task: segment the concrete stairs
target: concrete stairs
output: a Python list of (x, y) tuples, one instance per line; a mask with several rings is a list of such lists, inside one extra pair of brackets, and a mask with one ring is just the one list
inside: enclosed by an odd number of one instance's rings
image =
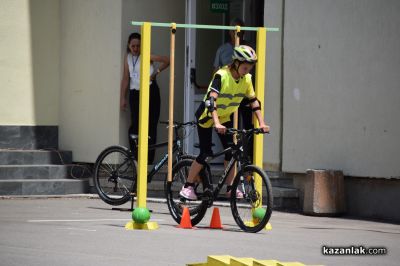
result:
[[(274, 199), (274, 210), (295, 211), (300, 211), (299, 194), (297, 189), (293, 185), (293, 178), (281, 172), (275, 172), (267, 171), (267, 175), (268, 175), (272, 184), (273, 193)], [(147, 195), (148, 197), (165, 198), (164, 191), (164, 181), (167, 175), (167, 168), (162, 168), (153, 178), (152, 182), (148, 184), (148, 190)], [(212, 165), (213, 179), (213, 183), (217, 184), (219, 179), (223, 172), (223, 165)]]
[[(84, 168), (72, 163), (72, 151), (42, 150), (28, 150), (0, 149), (0, 195), (59, 195), (87, 193), (89, 190), (88, 177)], [(87, 178), (82, 178), (85, 174)]]

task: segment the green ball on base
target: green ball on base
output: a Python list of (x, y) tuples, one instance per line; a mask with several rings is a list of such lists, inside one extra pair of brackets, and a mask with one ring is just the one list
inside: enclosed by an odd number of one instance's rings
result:
[(262, 208), (256, 208), (253, 213), (252, 216), (253, 214), (253, 218), (259, 221), (261, 221), (264, 217), (266, 213), (266, 209)]
[(140, 208), (135, 208), (133, 212), (132, 213), (132, 218), (135, 223), (142, 224), (147, 223), (150, 219), (150, 213), (148, 209), (146, 208), (138, 207)]

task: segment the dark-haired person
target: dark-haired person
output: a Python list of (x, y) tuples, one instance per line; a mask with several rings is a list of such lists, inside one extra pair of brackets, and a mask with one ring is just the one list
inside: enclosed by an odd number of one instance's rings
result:
[[(121, 110), (126, 111), (128, 102), (128, 87), (129, 89), (129, 102), (131, 113), (131, 123), (128, 134), (138, 134), (139, 118), (139, 100), (140, 78), (140, 55), (141, 35), (138, 33), (133, 33), (128, 37), (127, 53), (124, 59), (124, 69), (120, 87), (120, 104)], [(150, 58), (151, 62), (150, 67), (150, 94), (149, 117), (149, 144), (153, 144), (156, 143), (157, 135), (157, 126), (160, 114), (160, 90), (156, 81), (156, 76), (169, 66), (169, 57), (158, 55), (151, 55)], [(154, 161), (155, 150), (149, 150), (148, 163), (150, 164)], [(129, 137), (131, 149), (134, 147)], [(155, 63), (159, 66), (157, 68)]]
[[(220, 68), (224, 66), (228, 65), (232, 63), (232, 57), (235, 45), (236, 39), (236, 30), (230, 30), (229, 33), (229, 41), (219, 46), (219, 47), (216, 52), (214, 61), (213, 65), (214, 69), (214, 73)], [(239, 18), (235, 18), (230, 22), (230, 26), (237, 26), (244, 27), (245, 25), (243, 21)], [(244, 31), (240, 31), (238, 34), (239, 38), (239, 44), (241, 45), (245, 44), (243, 39), (244, 35)]]

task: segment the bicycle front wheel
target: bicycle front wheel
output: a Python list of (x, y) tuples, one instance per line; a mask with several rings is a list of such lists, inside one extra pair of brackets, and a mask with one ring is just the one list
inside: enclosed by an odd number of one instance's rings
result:
[(132, 196), (131, 193), (135, 189), (137, 177), (137, 167), (136, 162), (128, 149), (121, 146), (112, 146), (105, 149), (97, 158), (94, 168), (94, 184), (100, 198), (109, 205), (121, 205), (130, 200)]
[(232, 192), (238, 190), (243, 192), (243, 197), (239, 197), (236, 193), (231, 193), (231, 210), (235, 221), (242, 230), (254, 233), (258, 232), (266, 226), (271, 216), (273, 204), (272, 188), (268, 177), (262, 169), (254, 165), (249, 165), (244, 167), (236, 176), (232, 188)]
[(208, 207), (207, 202), (203, 198), (203, 194), (205, 187), (203, 180), (206, 178), (205, 174), (208, 174), (208, 171), (202, 170), (200, 173), (200, 179), (196, 185), (195, 189), (198, 199), (199, 200), (188, 200), (179, 195), (179, 193), (186, 181), (188, 176), (189, 170), (194, 160), (192, 159), (185, 159), (180, 161), (173, 167), (172, 174), (172, 181), (170, 184), (166, 179), (165, 184), (165, 190), (168, 208), (173, 219), (179, 224), (180, 224), (184, 208), (187, 207), (189, 210), (192, 225), (194, 226), (200, 222), (204, 216), (206, 212)]

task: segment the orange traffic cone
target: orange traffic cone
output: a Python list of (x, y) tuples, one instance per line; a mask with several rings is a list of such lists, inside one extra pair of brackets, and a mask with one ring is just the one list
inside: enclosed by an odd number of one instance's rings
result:
[(192, 225), (190, 215), (189, 209), (186, 207), (184, 207), (183, 212), (181, 219), (180, 225), (178, 226), (179, 228), (188, 229), (192, 229)]
[(212, 216), (211, 220), (210, 225), (209, 227), (213, 229), (221, 229), (223, 228), (221, 222), (219, 210), (219, 208), (215, 207), (213, 210)]

